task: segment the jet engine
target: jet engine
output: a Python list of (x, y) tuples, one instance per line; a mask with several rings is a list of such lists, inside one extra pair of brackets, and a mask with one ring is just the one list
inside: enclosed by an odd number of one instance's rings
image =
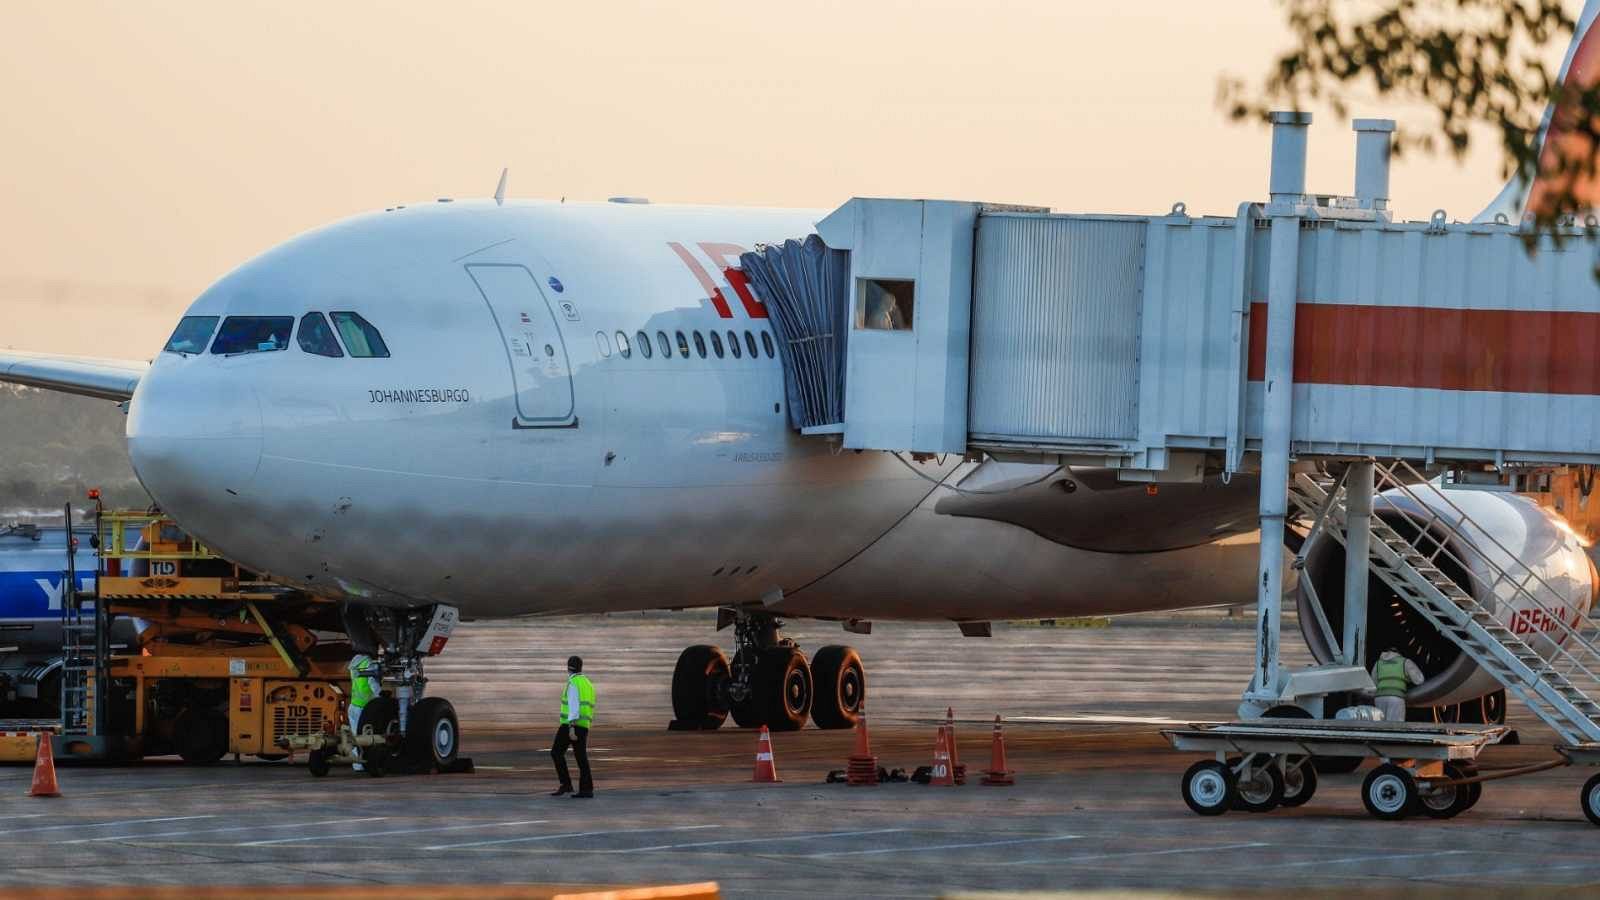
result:
[[(1568, 626), (1582, 621), (1593, 604), (1600, 579), (1581, 539), (1560, 517), (1521, 495), (1479, 490), (1438, 488), (1433, 484), (1385, 491), (1374, 498), (1374, 514), (1409, 539), (1415, 539), (1433, 514), (1454, 523), (1465, 513), (1469, 521), (1450, 529), (1432, 523), (1421, 547), (1426, 556), (1442, 545), (1433, 563), (1513, 631), (1548, 657), (1556, 652), (1550, 640), (1531, 640), (1540, 631), (1560, 640), (1560, 626), (1552, 617), (1563, 616)], [(1500, 685), (1378, 578), (1369, 572), (1365, 664), (1369, 669), (1382, 651), (1392, 647), (1417, 663), (1426, 680), (1407, 697), (1410, 706), (1443, 706), (1482, 697), (1500, 689)], [(1321, 663), (1332, 662), (1336, 649), (1321, 629), (1312, 608), (1314, 594), (1336, 639), (1343, 635), (1346, 552), (1338, 541), (1319, 531), (1307, 546), (1297, 601), (1302, 633), (1313, 656)], [(1537, 603), (1492, 572), (1495, 566), (1526, 582)]]

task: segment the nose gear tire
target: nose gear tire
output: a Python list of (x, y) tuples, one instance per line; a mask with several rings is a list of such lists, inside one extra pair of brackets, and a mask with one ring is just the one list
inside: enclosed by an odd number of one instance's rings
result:
[(427, 697), (414, 704), (408, 718), (408, 732), (405, 739), (404, 750), (408, 762), (414, 767), (430, 771), (447, 769), (455, 763), (459, 748), (459, 723), (452, 704), (444, 698)]
[(858, 652), (850, 646), (831, 645), (820, 648), (814, 655), (810, 664), (815, 692), (811, 710), (812, 721), (821, 729), (842, 729), (854, 727), (860, 717), (866, 694), (866, 680), (863, 663)]

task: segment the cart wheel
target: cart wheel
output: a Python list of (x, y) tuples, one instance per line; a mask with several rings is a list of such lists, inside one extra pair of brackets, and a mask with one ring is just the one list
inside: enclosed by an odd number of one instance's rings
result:
[(1181, 786), (1185, 802), (1195, 813), (1205, 816), (1223, 815), (1231, 807), (1236, 796), (1236, 784), (1233, 772), (1225, 765), (1214, 760), (1204, 760), (1194, 764), (1184, 774)]
[(307, 763), (309, 773), (316, 777), (323, 777), (329, 774), (330, 765), (323, 750), (315, 749), (309, 752)]
[(386, 752), (373, 752), (382, 748), (370, 747), (363, 751), (361, 759), (365, 771), (368, 776), (374, 778), (383, 777), (387, 772), (389, 757)]
[(1279, 768), (1270, 762), (1253, 767), (1250, 777), (1246, 779), (1238, 779), (1236, 774), (1236, 796), (1232, 808), (1242, 811), (1260, 813), (1270, 811), (1278, 807), (1282, 802), (1285, 791), (1285, 783)]
[[(1467, 786), (1469, 791), (1469, 796), (1463, 811), (1472, 809), (1480, 800), (1483, 792), (1483, 784), (1478, 781)], [(1467, 777), (1475, 776), (1478, 772), (1477, 765), (1470, 763), (1461, 763), (1462, 771)]]
[(1595, 825), (1600, 826), (1600, 773), (1589, 779), (1583, 787), (1581, 797), (1581, 804), (1586, 817)]
[[(1473, 795), (1472, 789), (1476, 784), (1469, 785), (1443, 785), (1432, 788), (1429, 792), (1420, 795), (1421, 810), (1430, 817), (1441, 819), (1451, 818), (1467, 810), (1472, 805)], [(1469, 777), (1467, 770), (1454, 762), (1448, 762), (1443, 766), (1446, 777), (1450, 779)]]
[(1362, 790), (1363, 803), (1370, 815), (1383, 820), (1400, 820), (1411, 814), (1419, 803), (1419, 793), (1417, 785), (1411, 773), (1399, 766), (1389, 763), (1378, 765), (1365, 779)]
[(1309, 801), (1315, 793), (1318, 785), (1317, 772), (1313, 760), (1308, 757), (1290, 757), (1286, 763), (1283, 770), (1284, 792), (1281, 805), (1285, 807), (1298, 807)]

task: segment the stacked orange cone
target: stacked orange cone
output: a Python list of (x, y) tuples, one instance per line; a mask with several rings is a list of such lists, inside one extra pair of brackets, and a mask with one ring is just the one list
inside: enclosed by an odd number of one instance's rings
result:
[(960, 786), (966, 784), (966, 765), (960, 762), (952, 707), (947, 707), (947, 716), (946, 727), (948, 735), (948, 746), (955, 783)]
[(847, 783), (854, 786), (867, 786), (879, 784), (877, 758), (871, 754), (867, 729), (865, 713), (862, 709), (857, 722), (854, 752), (849, 758), (847, 768)]
[(1014, 785), (1014, 772), (1007, 767), (1000, 715), (995, 718), (990, 768), (986, 772), (980, 784), (992, 786), (1005, 786)]
[(781, 781), (776, 772), (774, 755), (769, 731), (767, 725), (762, 725), (760, 731), (756, 755), (753, 781), (757, 783), (780, 783)]
[(946, 726), (940, 725), (937, 730), (936, 740), (929, 784), (941, 786), (955, 786), (954, 771), (949, 746), (949, 733)]
[(53, 748), (50, 732), (43, 732), (37, 744), (36, 762), (29, 796), (40, 797), (61, 797), (53, 764)]

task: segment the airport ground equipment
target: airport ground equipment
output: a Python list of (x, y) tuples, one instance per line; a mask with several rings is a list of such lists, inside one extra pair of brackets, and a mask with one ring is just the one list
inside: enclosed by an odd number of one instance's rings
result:
[[(945, 201), (856, 198), (817, 222), (816, 234), (744, 253), (740, 267), (771, 310), (783, 354), (791, 423), (799, 432), (855, 450), (964, 455), (982, 463), (954, 492), (997, 490), (1056, 477), (1064, 498), (1096, 476), (1115, 484), (1224, 486), (1239, 475), (1257, 479), (1260, 535), (1255, 666), (1240, 705), (1239, 759), (1198, 763), (1185, 780), (1185, 796), (1196, 809), (1265, 808), (1306, 795), (1307, 751), (1262, 749), (1292, 733), (1324, 750), (1346, 747), (1385, 757), (1367, 798), (1375, 815), (1393, 817), (1487, 778), (1461, 769), (1499, 731), (1403, 730), (1403, 746), (1376, 743), (1371, 723), (1334, 720), (1335, 709), (1372, 690), (1373, 612), (1379, 608), (1454, 649), (1450, 669), (1408, 699), (1452, 701), (1451, 690), (1503, 687), (1558, 733), (1562, 759), (1587, 763), (1600, 752), (1600, 646), (1589, 629), (1593, 571), (1573, 535), (1528, 536), (1550, 522), (1502, 520), (1500, 532), (1468, 492), (1518, 491), (1553, 467), (1600, 464), (1600, 360), (1600, 293), (1591, 234), (1600, 220), (1562, 223), (1560, 235), (1533, 235), (1531, 221), (1452, 222), (1443, 209), (1421, 222), (1396, 221), (1388, 200), (1392, 120), (1358, 119), (1354, 196), (1306, 192), (1307, 112), (1273, 113), (1268, 200), (1241, 203), (1234, 217), (1192, 217), (1180, 202), (1165, 216), (1059, 215), (1037, 208)], [(1286, 546), (1304, 567), (1312, 548), (1338, 542), (1344, 578), (1327, 598), (1302, 570), (1302, 625), (1322, 665), (1291, 671), (1280, 653)], [(1270, 716), (1312, 717), (1321, 724), (1260, 722)], [(1585, 792), (1585, 811), (1600, 807), (1599, 781)], [(1223, 738), (1184, 732), (1189, 745)]]

